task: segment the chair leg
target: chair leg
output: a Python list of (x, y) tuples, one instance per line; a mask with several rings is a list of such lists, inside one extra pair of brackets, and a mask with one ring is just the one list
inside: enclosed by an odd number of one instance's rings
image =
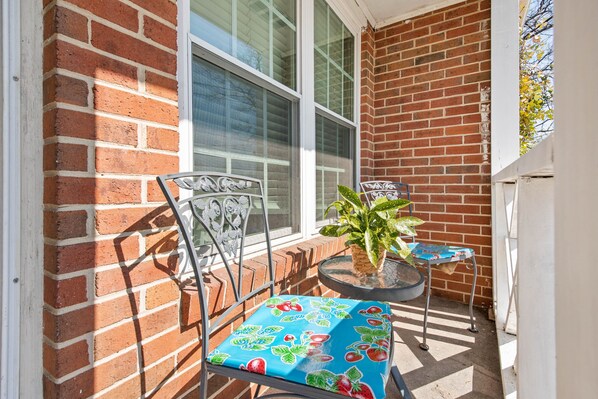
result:
[(392, 377), (403, 399), (412, 399), (411, 393), (409, 390), (396, 365), (392, 365), (391, 371)]
[(473, 268), (474, 275), (473, 280), (470, 298), (469, 304), (469, 308), (470, 320), (471, 326), (467, 329), (471, 332), (476, 333), (479, 331), (475, 325), (474, 321), (473, 310), (473, 306), (477, 276), (477, 266), (474, 254), (471, 259)]
[(257, 385), (257, 387), (255, 393), (253, 397), (253, 399), (255, 399), (259, 397), (259, 393), (261, 388), (261, 385)]
[(207, 368), (205, 364), (205, 357), (204, 359), (200, 373), (199, 391), (199, 398), (202, 399), (207, 399), (208, 377), (208, 373)]
[(428, 260), (427, 265), (427, 269), (428, 277), (427, 284), (428, 284), (426, 296), (426, 300), (424, 316), (423, 331), (423, 342), (418, 346), (423, 350), (428, 351), (429, 347), (426, 342), (427, 328), (427, 320), (430, 300), (431, 292), (431, 279), (432, 275), (430, 262)]

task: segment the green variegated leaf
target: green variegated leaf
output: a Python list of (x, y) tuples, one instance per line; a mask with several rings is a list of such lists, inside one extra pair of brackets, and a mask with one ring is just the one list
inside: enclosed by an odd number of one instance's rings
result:
[(339, 235), (340, 236), (344, 235), (345, 234), (350, 230), (350, 226), (344, 225), (343, 226), (339, 226), (339, 228), (337, 232)]
[(338, 190), (340, 195), (346, 200), (353, 205), (353, 206), (356, 211), (361, 210), (364, 208), (362, 201), (360, 199), (358, 194), (348, 187), (342, 185), (338, 185)]
[(340, 310), (349, 308), (351, 306), (344, 304), (339, 304), (335, 306), (337, 307), (336, 308)]
[(321, 306), (320, 310), (324, 312), (330, 312), (331, 310), (330, 306)]
[(397, 237), (395, 241), (395, 242), (399, 247), (398, 251), (395, 252), (408, 263), (412, 265), (414, 265), (413, 259), (411, 255), (411, 250), (407, 244), (399, 237)]
[(271, 350), (272, 354), (279, 357), (289, 353), (291, 353), (289, 347), (288, 347), (284, 345), (279, 345), (271, 348)]
[(310, 301), (310, 306), (315, 309), (319, 309), (322, 305), (323, 304), (319, 301), (313, 300)]
[(408, 226), (401, 225), (397, 223), (394, 223), (393, 228), (394, 228), (399, 232), (404, 235), (411, 236), (415, 236), (417, 235), (416, 231), (412, 227)]
[(230, 355), (225, 353), (218, 353), (216, 354), (215, 354), (211, 357), (210, 362), (215, 365), (222, 365), (226, 360), (226, 359), (230, 357)]
[(409, 205), (411, 202), (407, 200), (403, 199), (398, 199), (394, 200), (390, 200), (380, 203), (376, 205), (372, 208), (371, 209), (372, 212), (379, 212), (384, 211), (397, 210)]
[(425, 222), (419, 218), (411, 216), (407, 216), (397, 219), (397, 221), (404, 225), (409, 226), (416, 226), (421, 225)]
[(357, 367), (354, 366), (347, 370), (345, 374), (349, 379), (352, 383), (357, 383), (363, 376), (363, 375), (359, 370)]
[(322, 227), (319, 232), (321, 235), (331, 237), (339, 237), (344, 234), (340, 232), (339, 229), (340, 226), (336, 225), (329, 225)]
[(328, 206), (324, 213), (324, 216), (327, 217), (330, 210), (334, 207), (339, 213), (342, 211), (343, 207), (343, 203), (340, 201), (334, 201), (333, 203)]
[(376, 265), (378, 261), (379, 255), (379, 244), (378, 237), (368, 228), (365, 233), (364, 237), (366, 246), (366, 252), (370, 261), (372, 265)]

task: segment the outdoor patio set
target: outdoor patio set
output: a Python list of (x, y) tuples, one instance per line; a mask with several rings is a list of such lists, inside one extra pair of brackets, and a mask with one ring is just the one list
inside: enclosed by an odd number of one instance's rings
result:
[[(413, 227), (423, 222), (412, 216), (409, 185), (387, 181), (361, 182), (362, 196), (343, 186), (339, 186), (341, 200), (334, 202), (339, 218), (326, 229), (321, 230), (323, 234), (339, 236), (346, 234), (353, 249), (353, 263), (350, 256), (331, 257), (320, 262), (318, 272), (321, 283), (340, 294), (339, 298), (291, 295), (275, 295), (274, 270), (266, 200), (260, 179), (205, 171), (158, 176), (158, 182), (177, 220), (199, 292), (202, 331), (200, 397), (207, 398), (209, 372), (258, 384), (257, 396), (261, 386), (273, 387), (276, 393), (265, 393), (262, 398), (279, 397), (338, 398), (343, 396), (380, 399), (386, 397), (386, 382), (391, 375), (403, 398), (412, 398), (411, 393), (393, 360), (394, 346), (391, 303), (411, 300), (423, 294), (426, 278), (414, 265), (422, 265), (428, 273), (421, 350), (429, 350), (426, 340), (433, 267), (469, 260), (474, 272), (469, 308), (469, 332), (478, 332), (474, 321), (473, 304), (477, 274), (474, 251), (470, 248), (422, 243), (415, 240)], [(225, 267), (234, 293), (234, 302), (215, 319), (209, 320), (208, 296), (202, 275), (219, 266)], [(243, 262), (247, 257), (246, 237), (265, 242), (268, 262), (267, 275), (263, 283), (252, 281), (249, 290), (243, 280)], [(246, 315), (249, 301), (265, 292), (269, 296), (231, 335), (214, 349), (209, 344), (210, 336)], [(391, 244), (379, 242), (372, 232), (381, 223), (396, 226)], [(343, 213), (370, 215), (366, 225), (342, 227)], [(355, 265), (360, 243), (366, 256), (365, 264), (379, 264), (369, 273)], [(392, 256), (386, 259), (379, 254), (372, 260), (372, 244), (389, 247)], [(408, 207), (409, 217), (398, 217), (398, 208)], [(170, 181), (179, 187), (179, 196), (175, 198)]]

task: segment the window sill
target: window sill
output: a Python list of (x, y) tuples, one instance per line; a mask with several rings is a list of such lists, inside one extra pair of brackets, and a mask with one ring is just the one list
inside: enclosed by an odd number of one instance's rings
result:
[[(327, 296), (333, 294), (325, 287), (321, 286), (318, 279), (317, 266), (321, 260), (334, 256), (343, 255), (347, 252), (344, 243), (344, 239), (320, 236), (316, 237), (273, 250), (273, 263), (275, 290), (275, 294)], [(208, 291), (208, 310), (212, 319), (219, 314), (221, 309), (231, 305), (234, 300), (234, 296), (228, 275), (225, 268), (220, 268), (205, 275), (204, 282)], [(200, 320), (200, 311), (197, 291), (195, 286), (183, 283), (181, 287), (180, 316), (182, 330), (197, 326)], [(243, 291), (248, 292), (253, 287), (265, 283), (267, 275), (267, 254), (262, 254), (244, 261)], [(253, 298), (241, 310), (248, 315), (253, 312), (254, 308), (269, 296), (269, 292), (265, 292)]]

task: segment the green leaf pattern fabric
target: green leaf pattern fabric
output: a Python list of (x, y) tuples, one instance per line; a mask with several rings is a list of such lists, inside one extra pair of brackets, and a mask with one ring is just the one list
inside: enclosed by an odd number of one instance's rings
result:
[(360, 301), (338, 298), (326, 298), (286, 295), (273, 297), (268, 300), (208, 356), (208, 361), (213, 364), (264, 374), (338, 393), (350, 397), (373, 398), (385, 398), (385, 388), (391, 367), (390, 348), (392, 337), (391, 311), (388, 304), (374, 301)]

